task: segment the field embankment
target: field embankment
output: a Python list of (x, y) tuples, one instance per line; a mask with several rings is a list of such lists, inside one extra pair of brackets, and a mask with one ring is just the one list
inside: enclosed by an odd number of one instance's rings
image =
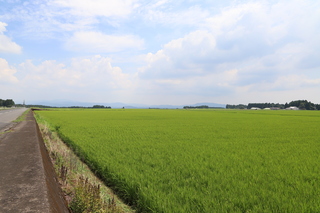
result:
[(141, 212), (283, 212), (319, 212), (320, 195), (320, 169), (318, 165), (320, 158), (320, 150), (318, 125), (320, 121), (320, 113), (316, 111), (247, 111), (225, 110), (61, 110), (38, 112), (59, 134), (62, 139), (109, 185), (118, 192), (121, 197)]

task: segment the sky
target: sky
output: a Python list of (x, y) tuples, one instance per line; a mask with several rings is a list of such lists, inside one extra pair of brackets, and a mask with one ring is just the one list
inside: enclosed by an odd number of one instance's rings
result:
[(45, 101), (65, 100), (98, 103), (112, 103), (116, 102), (148, 104), (165, 104), (180, 105), (207, 102), (225, 104), (243, 104), (261, 102), (283, 103), (301, 99), (320, 104), (320, 0), (265, 0), (258, 1), (236, 0), (68, 0), (0, 0), (0, 99), (12, 99), (17, 103), (25, 102), (30, 104)]

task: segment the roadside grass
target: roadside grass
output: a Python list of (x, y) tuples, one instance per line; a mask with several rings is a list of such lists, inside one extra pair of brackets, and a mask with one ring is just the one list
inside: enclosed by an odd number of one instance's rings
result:
[(9, 132), (12, 132), (14, 130), (7, 130), (5, 131), (0, 131), (0, 135), (2, 135)]
[(31, 110), (29, 109), (26, 110), (26, 111), (15, 120), (13, 122), (17, 123), (25, 120), (26, 118), (27, 113)]
[(65, 197), (69, 207), (73, 213), (78, 213), (82, 212), (89, 213), (133, 213), (136, 212), (123, 203), (112, 191), (112, 190), (105, 186), (103, 182), (92, 173), (89, 167), (78, 158), (68, 146), (61, 140), (57, 134), (41, 116), (35, 113), (34, 114), (38, 124), (48, 152), (53, 163), (63, 191), (65, 193)]

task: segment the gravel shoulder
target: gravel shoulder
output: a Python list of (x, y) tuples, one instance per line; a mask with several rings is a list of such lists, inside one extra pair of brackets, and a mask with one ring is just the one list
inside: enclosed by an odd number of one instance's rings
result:
[(53, 167), (46, 150), (32, 111), (29, 111), (26, 117), (26, 120), (19, 123), (15, 126), (10, 131), (0, 135), (0, 208), (0, 212), (57, 212), (61, 213), (69, 211), (64, 200), (62, 192), (57, 182), (55, 173)]

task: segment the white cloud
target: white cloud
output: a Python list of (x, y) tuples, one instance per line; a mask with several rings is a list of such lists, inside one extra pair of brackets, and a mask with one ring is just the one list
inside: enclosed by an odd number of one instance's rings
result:
[(138, 37), (133, 35), (107, 35), (99, 32), (95, 32), (91, 31), (92, 32), (77, 32), (67, 41), (65, 46), (68, 50), (77, 51), (92, 52), (97, 53), (101, 52), (104, 53), (117, 52), (124, 51), (132, 49), (141, 50), (144, 44), (144, 41)]
[(8, 62), (4, 59), (0, 58), (0, 83), (3, 84), (8, 84), (17, 83), (18, 81), (14, 74), (16, 73), (16, 69), (12, 67), (9, 66)]
[[(30, 60), (14, 68), (7, 65), (10, 71), (6, 82), (14, 82), (14, 78), (24, 85), (25, 90), (33, 89), (36, 94), (46, 92), (54, 96), (54, 92), (61, 94), (79, 94), (113, 95), (122, 93), (121, 101), (139, 97), (139, 101), (152, 100), (159, 103), (168, 101), (176, 102), (190, 98), (196, 100), (199, 96), (204, 99), (217, 98), (216, 102), (221, 101), (226, 102), (227, 98), (241, 102), (250, 101), (250, 98), (265, 100), (263, 96), (272, 98), (278, 94), (287, 97), (290, 91), (298, 95), (305, 91), (319, 90), (320, 69), (320, 41), (318, 37), (320, 33), (320, 2), (311, 0), (239, 1), (230, 0), (226, 1), (162, 0), (153, 1), (143, 0), (92, 0), (77, 1), (73, 0), (54, 0), (36, 1), (26, 0), (15, 4), (5, 5), (6, 14), (0, 15), (0, 19), (9, 24), (19, 24), (12, 27), (15, 31), (5, 34), (6, 24), (0, 22), (0, 53), (4, 49), (8, 52), (21, 52), (21, 48), (11, 40), (9, 35), (19, 36), (21, 41), (30, 42), (24, 48), (32, 48), (32, 55), (23, 55), (24, 58), (32, 58), (35, 62), (41, 58), (58, 60), (48, 60), (36, 64)], [(120, 67), (111, 66), (111, 58), (97, 57), (73, 58), (71, 64), (60, 63), (59, 59), (67, 60), (72, 53), (80, 57), (89, 53), (110, 55), (113, 63)], [(137, 50), (146, 52), (142, 57), (134, 55)], [(138, 66), (139, 72), (134, 74)]]
[[(91, 86), (96, 89), (97, 87), (102, 89), (106, 91), (111, 90), (121, 90), (129, 88), (133, 85), (130, 80), (130, 76), (122, 72), (121, 67), (113, 67), (111, 63), (111, 58), (103, 57), (99, 55), (90, 58), (80, 59), (75, 58), (72, 61), (70, 69), (73, 73), (75, 78), (70, 78), (71, 83), (77, 86), (79, 82), (82, 82), (82, 86), (89, 87)], [(76, 79), (77, 82), (71, 82)]]
[(5, 35), (4, 34), (5, 30), (6, 32), (6, 28), (7, 24), (2, 22), (0, 22), (0, 53), (13, 53), (17, 54), (21, 53), (22, 49), (19, 45), (12, 41), (11, 40), (10, 38)]
[(203, 73), (214, 72), (214, 69), (207, 70), (207, 65), (211, 63), (210, 60), (214, 58), (213, 51), (216, 45), (216, 41), (212, 34), (206, 31), (196, 31), (189, 34), (182, 38), (174, 40), (165, 45), (163, 49), (158, 51), (156, 54), (149, 53), (146, 57), (148, 65), (147, 67), (142, 68), (141, 75), (142, 77), (151, 78), (183, 78), (187, 76), (199, 75), (203, 75)]
[(80, 0), (82, 1), (75, 0), (54, 0), (50, 2), (50, 4), (62, 8), (69, 8), (71, 14), (79, 16), (104, 16), (108, 17), (113, 16), (126, 16), (130, 14), (135, 6), (135, 0), (115, 0), (117, 1), (111, 0)]
[(94, 88), (102, 86), (108, 89), (121, 89), (129, 85), (126, 79), (127, 75), (122, 73), (121, 69), (118, 67), (112, 67), (110, 59), (98, 55), (90, 58), (73, 58), (70, 66), (54, 61), (45, 61), (38, 65), (35, 65), (29, 60), (19, 65), (19, 71), (26, 73), (23, 81), (34, 82), (33, 85), (40, 88), (43, 87), (57, 87), (63, 85), (79, 88), (86, 87), (90, 88), (90, 87)]
[(283, 75), (278, 77), (275, 81), (271, 82), (263, 83), (265, 84), (256, 85), (257, 90), (270, 90), (268, 91), (275, 90), (279, 90), (277, 91), (284, 90), (288, 90), (298, 88), (308, 88), (308, 87), (320, 89), (320, 78), (317, 78), (313, 79), (308, 77), (308, 76), (301, 74), (291, 74), (287, 75)]
[(54, 60), (47, 60), (37, 64), (30, 60), (27, 60), (17, 66), (10, 66), (5, 59), (0, 59), (0, 91), (3, 91), (3, 95), (10, 98), (25, 100), (30, 103), (31, 100), (53, 100), (62, 99), (89, 102), (129, 102), (135, 100), (135, 92), (137, 85), (137, 81), (136, 76), (124, 73), (120, 67), (113, 66), (110, 58), (97, 55), (96, 56), (81, 58), (73, 58), (69, 64), (61, 63)]
[(199, 27), (199, 25), (203, 24), (210, 14), (207, 10), (202, 8), (199, 6), (192, 6), (186, 9), (179, 11), (174, 10), (171, 7), (172, 2), (159, 1), (153, 4), (143, 7), (144, 18), (149, 21), (161, 24), (171, 28), (176, 27), (195, 26)]
[[(316, 56), (320, 56), (320, 43), (316, 35), (320, 34), (319, 22), (320, 18), (319, 10), (320, 5), (302, 1), (294, 1), (290, 4), (286, 1), (279, 1), (275, 3), (265, 1), (257, 3), (251, 3), (235, 5), (222, 9), (220, 13), (206, 19), (206, 24), (201, 26), (202, 30), (193, 31), (178, 39), (173, 40), (164, 45), (162, 49), (155, 53), (150, 53), (145, 56), (148, 65), (141, 68), (139, 76), (143, 79), (160, 83), (171, 89), (172, 93), (183, 90), (190, 91), (218, 91), (216, 95), (212, 92), (214, 96), (230, 93), (230, 91), (236, 92), (244, 89), (259, 87), (259, 91), (275, 90), (282, 80), (286, 84), (281, 88), (287, 90), (293, 90), (293, 84), (297, 87), (309, 87), (319, 88), (318, 81), (320, 74), (314, 74), (320, 67), (320, 63)], [(304, 78), (300, 79), (303, 72)], [(188, 84), (190, 89), (186, 90)]]
[(14, 5), (12, 7), (7, 4), (5, 9), (6, 13), (0, 15), (0, 18), (10, 21), (18, 21), (22, 23), (20, 32), (23, 36), (35, 39), (45, 39), (49, 38), (58, 39), (64, 39), (71, 32), (97, 29), (97, 25), (102, 24), (105, 26), (119, 26), (120, 23), (131, 15), (133, 10), (137, 7), (137, 0), (119, 0), (115, 1), (111, 0), (83, 0), (79, 1), (75, 0), (56, 0), (34, 1), (27, 0)]

